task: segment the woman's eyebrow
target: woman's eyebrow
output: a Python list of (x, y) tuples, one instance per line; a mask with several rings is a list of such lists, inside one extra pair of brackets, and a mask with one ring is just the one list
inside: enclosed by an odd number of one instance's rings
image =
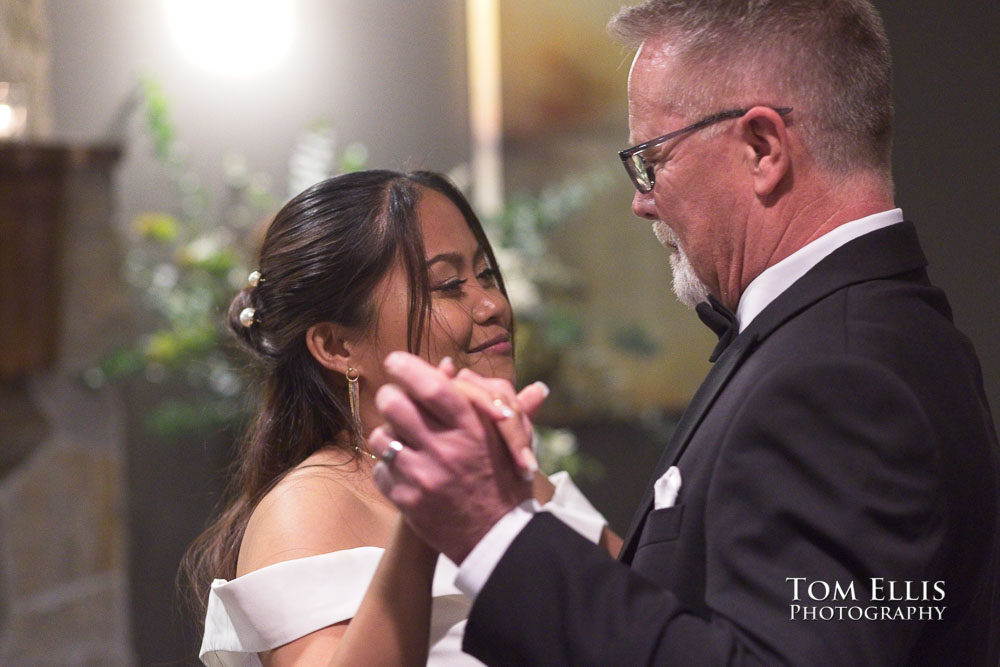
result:
[(428, 268), (439, 262), (447, 262), (455, 266), (460, 266), (464, 263), (464, 259), (460, 253), (456, 252), (447, 252), (443, 253), (440, 253), (425, 260)]
[[(464, 258), (461, 253), (452, 251), (437, 254), (425, 260), (428, 269), (434, 264), (440, 262), (446, 262), (458, 267), (464, 265)], [(485, 251), (483, 247), (479, 246), (473, 256), (473, 265), (485, 257)]]

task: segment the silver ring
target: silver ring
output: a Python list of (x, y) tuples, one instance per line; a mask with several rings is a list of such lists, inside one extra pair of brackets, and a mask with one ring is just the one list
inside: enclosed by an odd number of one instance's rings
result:
[(395, 458), (404, 448), (403, 444), (397, 440), (391, 440), (386, 449), (381, 456), (381, 460), (387, 467), (392, 465)]

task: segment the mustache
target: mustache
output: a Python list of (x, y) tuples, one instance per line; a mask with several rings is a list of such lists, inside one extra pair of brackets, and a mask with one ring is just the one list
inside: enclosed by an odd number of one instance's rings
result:
[(652, 229), (655, 236), (660, 243), (665, 246), (677, 246), (677, 237), (672, 229), (662, 222), (657, 220), (652, 223)]

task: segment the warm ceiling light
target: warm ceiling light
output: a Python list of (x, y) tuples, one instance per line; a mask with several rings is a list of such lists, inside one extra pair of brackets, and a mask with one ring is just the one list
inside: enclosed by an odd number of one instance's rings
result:
[(294, 19), (293, 0), (166, 0), (168, 24), (184, 55), (199, 65), (216, 72), (226, 74), (251, 74), (274, 68), (291, 46)]

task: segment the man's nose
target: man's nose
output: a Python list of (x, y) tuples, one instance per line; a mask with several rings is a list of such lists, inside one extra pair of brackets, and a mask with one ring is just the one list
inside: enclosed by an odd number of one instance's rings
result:
[(632, 206), (633, 213), (638, 217), (650, 220), (654, 220), (658, 218), (656, 211), (652, 192), (644, 193), (636, 191), (633, 199)]

